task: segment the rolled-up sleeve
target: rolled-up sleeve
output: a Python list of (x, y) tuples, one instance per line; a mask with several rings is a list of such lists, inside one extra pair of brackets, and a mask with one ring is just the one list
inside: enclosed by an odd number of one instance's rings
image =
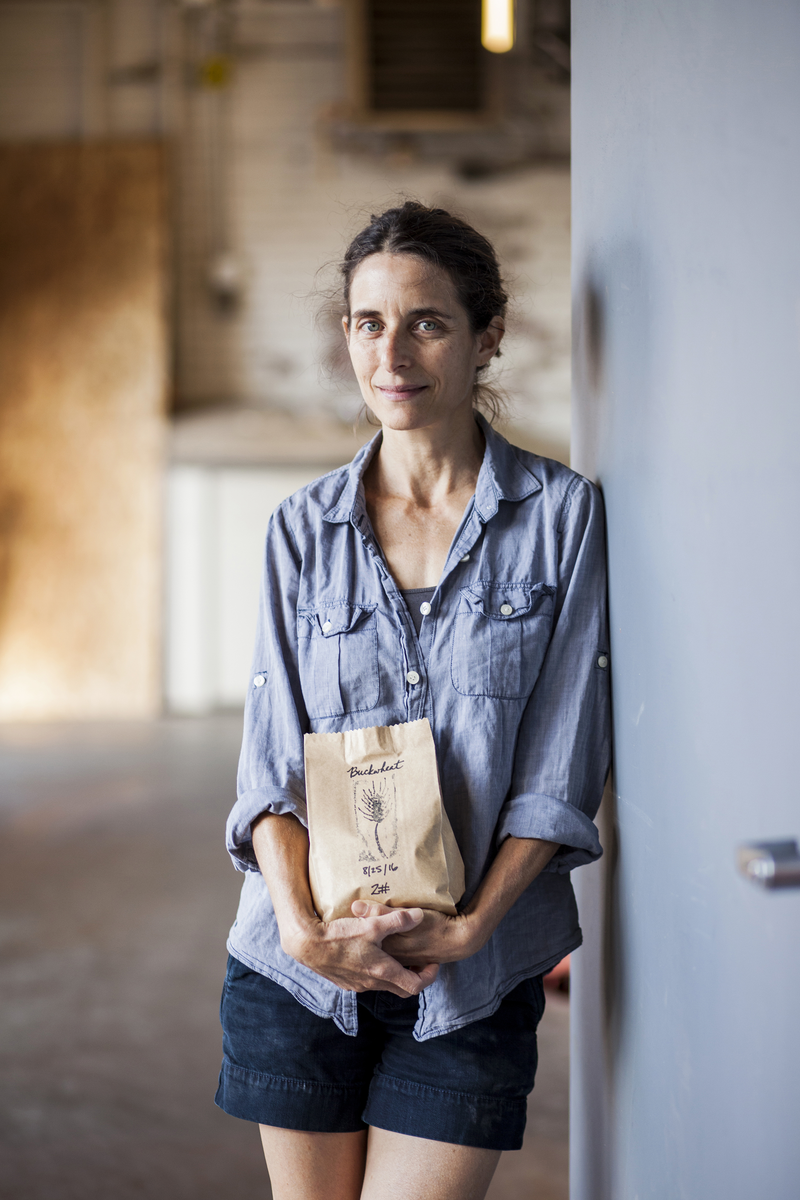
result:
[(498, 820), (497, 844), (507, 837), (539, 838), (559, 843), (560, 849), (545, 869), (562, 873), (597, 859), (602, 852), (593, 819), (599, 806), (610, 763), (610, 703), (604, 527), (602, 501), (596, 487), (578, 476), (565, 496), (559, 528), (560, 552), (554, 623), (543, 665), (520, 724), (511, 788)]
[(301, 557), (282, 506), (273, 513), (267, 532), (254, 657), (245, 706), (243, 740), (238, 772), (237, 800), (229, 816), (226, 829), (226, 846), (238, 871), (259, 870), (252, 846), (251, 825), (261, 813), (294, 814), (306, 825), (303, 737), (309, 726), (301, 692), (297, 662), (297, 602)]

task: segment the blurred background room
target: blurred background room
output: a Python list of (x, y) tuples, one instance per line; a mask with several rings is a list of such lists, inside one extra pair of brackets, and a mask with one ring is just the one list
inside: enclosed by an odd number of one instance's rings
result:
[[(569, 136), (570, 32), (567, 0), (234, 0), (0, 0), (0, 895), (2, 1090), (0, 1094), (0, 1197), (40, 1200), (269, 1196), (256, 1131), (221, 1114), (212, 1104), (220, 1055), (216, 1010), (239, 881), (225, 854), (221, 832), (231, 800), (255, 616), (261, 541), (271, 509), (298, 486), (346, 462), (372, 433), (343, 360), (332, 290), (343, 246), (372, 213), (405, 196), (454, 209), (495, 241), (513, 294), (509, 331), (494, 377), (510, 399), (505, 434), (519, 445), (568, 462), (570, 425)], [(524, 1151), (504, 1157), (490, 1197), (566, 1198), (568, 1002), (562, 977), (541, 1030), (541, 1064)], [(502, 18), (512, 11), (512, 36), (504, 39)]]

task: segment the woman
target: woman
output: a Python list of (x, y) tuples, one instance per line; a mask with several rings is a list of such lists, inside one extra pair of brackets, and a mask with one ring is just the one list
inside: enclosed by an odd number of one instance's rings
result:
[[(408, 202), (377, 217), (351, 243), (343, 263), (344, 335), (365, 403), (382, 428), (351, 464), (306, 487), (278, 507), (270, 522), (253, 677), (246, 711), (237, 803), (228, 823), (228, 848), (245, 878), (222, 1003), (225, 1055), (217, 1101), (228, 1113), (259, 1122), (275, 1200), (477, 1200), (484, 1196), (502, 1150), (519, 1148), (536, 1067), (536, 1028), (544, 1007), (542, 975), (581, 942), (569, 870), (600, 855), (594, 817), (608, 767), (608, 669), (602, 512), (595, 487), (562, 465), (510, 447), (475, 410), (482, 372), (500, 349), (506, 300), (493, 247), (474, 229), (442, 210)], [(352, 918), (320, 922), (309, 892), (302, 734), (391, 724), (424, 718), (433, 728), (444, 802), (465, 862), (467, 888), (457, 916), (354, 902)], [(309, 653), (313, 638), (336, 638), (334, 655)]]

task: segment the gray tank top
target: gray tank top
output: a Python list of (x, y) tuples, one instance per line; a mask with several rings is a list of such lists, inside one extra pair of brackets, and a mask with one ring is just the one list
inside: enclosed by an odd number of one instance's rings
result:
[(418, 636), (421, 630), (422, 622), (425, 614), (421, 610), (421, 606), (429, 603), (436, 589), (432, 587), (406, 590), (402, 592)]

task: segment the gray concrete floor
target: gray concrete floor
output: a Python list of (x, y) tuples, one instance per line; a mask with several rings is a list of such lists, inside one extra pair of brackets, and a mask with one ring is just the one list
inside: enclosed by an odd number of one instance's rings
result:
[[(241, 719), (225, 716), (199, 720), (167, 720), (153, 724), (0, 725), (0, 1197), (9, 1200), (253, 1200), (270, 1196), (255, 1128), (221, 1114), (212, 1103), (220, 1057), (217, 1005), (225, 961), (225, 935), (234, 915), (240, 881), (223, 851), (222, 828), (232, 795)], [(504, 1155), (489, 1196), (495, 1200), (567, 1200), (568, 1003), (551, 993), (540, 1036), (540, 1071), (530, 1103), (525, 1149)]]

